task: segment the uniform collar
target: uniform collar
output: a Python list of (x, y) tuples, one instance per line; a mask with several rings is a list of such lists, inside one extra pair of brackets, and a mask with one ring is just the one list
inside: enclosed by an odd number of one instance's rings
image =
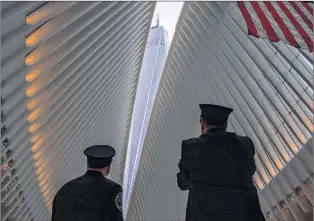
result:
[(85, 175), (95, 177), (104, 177), (101, 172), (97, 171), (89, 170), (85, 173)]
[(201, 135), (199, 138), (202, 138), (207, 137), (213, 135), (221, 134), (224, 135), (228, 134), (231, 135), (231, 134), (233, 135), (236, 133), (227, 132), (225, 129), (221, 128), (213, 128), (209, 130), (208, 130), (206, 134)]
[(207, 131), (207, 135), (209, 133), (224, 133), (227, 131), (223, 128), (217, 127), (218, 128), (213, 128)]
[(225, 130), (222, 128), (213, 128), (209, 130), (208, 129), (207, 133), (201, 135), (199, 138), (202, 138), (208, 135), (210, 135), (220, 133), (227, 133), (226, 130)]

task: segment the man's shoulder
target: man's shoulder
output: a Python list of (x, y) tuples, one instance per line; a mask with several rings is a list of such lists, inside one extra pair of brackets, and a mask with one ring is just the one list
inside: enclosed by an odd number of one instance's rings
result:
[(247, 136), (236, 135), (239, 140), (245, 144), (245, 145), (254, 146), (254, 144), (251, 138)]
[(108, 187), (110, 192), (109, 194), (112, 198), (110, 199), (113, 199), (116, 206), (119, 211), (122, 212), (122, 208), (123, 194), (122, 186), (116, 182), (110, 179), (106, 178), (105, 179), (106, 184)]
[(193, 137), (195, 138), (190, 138), (182, 141), (183, 144), (188, 145), (192, 145), (196, 144), (200, 142), (202, 142), (203, 138), (202, 140), (202, 137)]
[(69, 194), (70, 191), (70, 193), (74, 192), (76, 188), (75, 189), (76, 185), (76, 180), (79, 178), (74, 178), (76, 179), (73, 179), (65, 183), (57, 192), (55, 198), (63, 198), (61, 197), (65, 196)]
[(247, 148), (249, 151), (250, 152), (254, 155), (255, 153), (255, 147), (253, 142), (251, 138), (247, 136), (243, 136), (237, 135), (238, 138), (245, 148)]
[(122, 191), (122, 186), (116, 182), (108, 178), (104, 177), (104, 178), (100, 180), (102, 186), (105, 186), (107, 190), (108, 190), (114, 194), (115, 193), (123, 192)]
[(106, 183), (106, 185), (107, 185), (114, 188), (120, 187), (122, 186), (118, 183), (108, 178), (104, 177), (102, 180), (102, 182)]
[(60, 188), (59, 192), (61, 192), (69, 190), (74, 189), (79, 186), (86, 186), (84, 185), (93, 186), (99, 186), (97, 185), (105, 186), (109, 189), (117, 189), (122, 188), (120, 184), (117, 183), (112, 180), (105, 177), (102, 177), (95, 180), (94, 182), (90, 183), (91, 182), (87, 180), (85, 175), (82, 176), (69, 181)]
[[(196, 137), (188, 139), (182, 141), (182, 147), (195, 146), (197, 146), (202, 145), (208, 143), (208, 142), (211, 138), (213, 139), (217, 138), (214, 136), (205, 134), (198, 137)], [(254, 148), (254, 144), (251, 138), (247, 136), (244, 136), (238, 135), (234, 133), (226, 133), (226, 135), (232, 137), (236, 136), (244, 145), (250, 147), (250, 148)]]
[(182, 141), (181, 151), (184, 152), (191, 152), (191, 151), (193, 152), (197, 150), (198, 148), (196, 147), (204, 146), (206, 143), (203, 137), (201, 135), (200, 137), (196, 137), (187, 139)]

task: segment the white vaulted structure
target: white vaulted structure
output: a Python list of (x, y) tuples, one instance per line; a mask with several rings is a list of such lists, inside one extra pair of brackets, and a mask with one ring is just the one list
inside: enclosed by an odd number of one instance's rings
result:
[(68, 181), (83, 174), (86, 169), (86, 160), (82, 152), (88, 146), (98, 144), (108, 144), (113, 146), (117, 152), (112, 170), (112, 178), (122, 184), (128, 139), (136, 89), (147, 38), (155, 6), (152, 2), (13, 2), (1, 2), (1, 154), (1, 221), (20, 220), (49, 220), (53, 198), (57, 190)]
[(313, 219), (312, 213), (313, 197), (312, 183), (313, 177), (313, 145), (312, 141), (313, 125), (313, 53), (291, 47), (281, 42), (273, 43), (266, 40), (248, 36), (245, 20), (235, 2), (185, 2), (181, 14), (167, 59), (148, 126), (130, 203), (127, 220), (142, 221), (169, 220), (184, 220), (188, 192), (183, 192), (177, 187), (176, 176), (180, 154), (182, 140), (198, 136), (200, 132), (199, 120), (200, 114), (198, 103), (212, 103), (231, 107), (235, 110), (231, 117), (228, 130), (251, 137), (256, 147), (256, 159), (257, 171), (253, 179), (258, 189), (263, 212), (269, 221), (308, 221)]

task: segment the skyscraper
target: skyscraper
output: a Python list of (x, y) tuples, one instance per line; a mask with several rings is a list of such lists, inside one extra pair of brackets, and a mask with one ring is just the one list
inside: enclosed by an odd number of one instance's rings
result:
[(137, 168), (146, 132), (154, 102), (163, 69), (166, 59), (168, 44), (168, 35), (164, 27), (159, 25), (159, 19), (157, 19), (157, 24), (150, 29), (142, 65), (135, 102), (131, 130), (129, 140), (129, 145), (128, 149), (124, 181), (124, 187), (125, 191), (124, 198), (124, 202), (126, 206), (125, 211), (127, 210), (127, 206), (128, 196), (132, 189)]

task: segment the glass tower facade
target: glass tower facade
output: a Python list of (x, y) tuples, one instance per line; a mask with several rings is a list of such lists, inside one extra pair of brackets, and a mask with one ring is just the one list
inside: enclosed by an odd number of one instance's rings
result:
[(136, 174), (140, 156), (150, 118), (151, 113), (155, 99), (164, 65), (166, 60), (168, 44), (168, 36), (164, 27), (159, 25), (157, 21), (157, 25), (152, 27), (149, 34), (147, 42), (144, 56), (139, 80), (134, 109), (133, 114), (131, 130), (130, 134), (125, 173), (124, 180), (124, 198), (125, 212), (127, 209), (128, 194), (132, 191), (135, 175)]

